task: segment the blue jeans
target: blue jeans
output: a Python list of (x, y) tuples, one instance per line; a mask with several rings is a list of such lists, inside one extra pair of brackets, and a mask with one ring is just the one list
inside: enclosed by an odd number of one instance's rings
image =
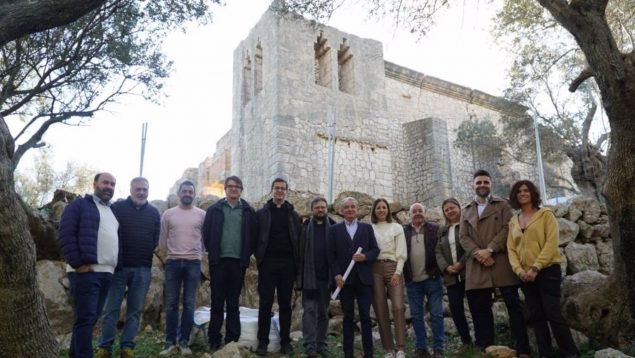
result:
[(73, 302), (74, 316), (75, 316), (73, 325), (69, 356), (73, 358), (93, 358), (92, 335), (93, 329), (101, 313), (107, 294), (112, 277), (112, 273), (100, 272), (91, 272), (83, 273), (69, 272), (68, 274)]
[(116, 327), (119, 317), (120, 308), (127, 288), (127, 303), (126, 314), (123, 329), (120, 340), (120, 348), (135, 348), (135, 344), (134, 340), (140, 323), (140, 318), (144, 305), (145, 297), (149, 287), (151, 279), (151, 267), (124, 267), (122, 270), (115, 272), (108, 294), (105, 305), (102, 323), (102, 330), (98, 345), (99, 347), (108, 349), (110, 351), (114, 342), (117, 331)]
[(442, 299), (443, 295), (443, 286), (442, 279), (441, 276), (430, 278), (420, 282), (412, 282), (407, 285), (407, 292), (416, 339), (416, 347), (427, 351), (427, 337), (424, 320), (425, 307), (424, 302), (424, 297), (427, 296), (427, 304), (432, 320), (433, 346), (433, 350), (443, 350), (444, 344), (444, 332), (443, 309)]
[[(176, 343), (188, 344), (191, 330), (193, 325), (193, 321), (195, 306), (196, 293), (200, 280), (200, 274), (201, 260), (169, 259), (165, 265), (165, 286), (166, 308), (166, 343), (175, 345)], [(181, 290), (181, 286), (183, 286), (183, 309), (180, 320), (180, 327), (179, 324), (179, 301)]]

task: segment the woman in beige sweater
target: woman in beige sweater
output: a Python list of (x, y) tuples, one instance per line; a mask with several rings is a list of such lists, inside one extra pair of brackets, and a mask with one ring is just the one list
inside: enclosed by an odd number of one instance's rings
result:
[(529, 323), (534, 329), (541, 357), (549, 357), (554, 355), (550, 334), (549, 325), (563, 356), (569, 357), (578, 356), (578, 350), (572, 338), (569, 327), (561, 313), (560, 306), (561, 260), (558, 248), (558, 223), (553, 213), (549, 208), (540, 208), (541, 200), (537, 187), (529, 180), (520, 180), (513, 185), (510, 195), (510, 203), (513, 208), (521, 210), (510, 220), (507, 244), (509, 260), (513, 270), (522, 281), (521, 286), (530, 314)]
[[(371, 219), (374, 232), (380, 250), (380, 254), (373, 264), (373, 277), (374, 281), (372, 306), (376, 315), (381, 339), (386, 358), (406, 358), (404, 353), (406, 328), (405, 321), (404, 284), (402, 273), (403, 267), (407, 257), (406, 241), (402, 225), (392, 222), (389, 204), (385, 199), (378, 199), (374, 202), (371, 214)], [(388, 312), (387, 298), (391, 300), (395, 329), (396, 346), (397, 350), (396, 355)]]

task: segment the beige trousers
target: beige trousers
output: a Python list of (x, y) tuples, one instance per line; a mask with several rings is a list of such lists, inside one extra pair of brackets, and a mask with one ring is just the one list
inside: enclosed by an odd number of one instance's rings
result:
[(386, 353), (393, 352), (395, 349), (388, 311), (388, 304), (387, 300), (390, 299), (392, 308), (393, 317), (395, 328), (395, 334), (397, 350), (404, 350), (406, 330), (405, 315), (404, 290), (403, 276), (395, 287), (390, 287), (390, 281), (395, 272), (397, 263), (394, 261), (378, 260), (373, 263), (373, 276), (374, 280), (372, 305), (376, 316), (383, 348)]

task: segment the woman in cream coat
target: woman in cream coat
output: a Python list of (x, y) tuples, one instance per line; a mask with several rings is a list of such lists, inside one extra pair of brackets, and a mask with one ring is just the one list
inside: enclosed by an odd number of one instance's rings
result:
[[(371, 219), (374, 232), (380, 250), (380, 254), (373, 264), (373, 277), (374, 281), (372, 306), (376, 315), (381, 339), (386, 358), (406, 358), (404, 353), (406, 329), (405, 320), (404, 283), (402, 272), (407, 256), (406, 242), (402, 225), (393, 222), (388, 202), (384, 199), (377, 199), (373, 204)], [(396, 352), (389, 320), (387, 298), (391, 299), (393, 317), (395, 326)]]

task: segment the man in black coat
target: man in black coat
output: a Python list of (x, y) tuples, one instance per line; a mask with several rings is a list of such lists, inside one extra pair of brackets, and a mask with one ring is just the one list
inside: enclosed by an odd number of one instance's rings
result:
[[(341, 289), (340, 298), (342, 309), (344, 314), (343, 329), (343, 348), (345, 358), (353, 358), (354, 318), (354, 303), (357, 299), (358, 308), (362, 331), (362, 341), (365, 358), (374, 357), (372, 337), (372, 326), (369, 313), (372, 297), (373, 276), (371, 263), (378, 257), (379, 250), (372, 226), (358, 221), (357, 217), (358, 209), (358, 201), (350, 196), (342, 200), (340, 210), (345, 219), (344, 221), (331, 227), (328, 238), (328, 256), (331, 272), (334, 277), (336, 285)], [(343, 277), (352, 259), (356, 263), (345, 281)], [(361, 248), (361, 252), (357, 253), (358, 248)]]
[(328, 263), (327, 253), (328, 249), (327, 240), (330, 227), (336, 223), (328, 217), (327, 200), (321, 197), (314, 198), (310, 204), (312, 215), (304, 224), (300, 240), (298, 277), (297, 282), (298, 289), (302, 291), (302, 305), (303, 309), (302, 328), (305, 352), (308, 358), (317, 357), (318, 354), (324, 357), (329, 357), (327, 346), (326, 337), (328, 326), (328, 308), (330, 299), (329, 284), (332, 278)]
[(242, 180), (236, 176), (231, 176), (225, 179), (224, 187), (226, 196), (207, 209), (202, 231), (202, 236), (208, 255), (211, 291), (211, 317), (208, 329), (208, 341), (210, 350), (214, 351), (220, 348), (222, 336), (220, 332), (223, 322), (223, 313), (226, 305), (226, 312), (225, 343), (239, 340), (241, 331), (239, 308), (239, 298), (244, 282), (245, 272), (250, 262), (250, 257), (254, 251), (256, 236), (256, 218), (255, 211), (248, 202), (240, 198), (243, 188)]
[(271, 322), (271, 311), (275, 294), (278, 301), (281, 344), (281, 354), (292, 355), (293, 351), (290, 338), (291, 312), (291, 303), (298, 262), (298, 243), (301, 231), (301, 222), (299, 216), (289, 202), (285, 200), (288, 189), (288, 183), (283, 178), (277, 178), (272, 182), (271, 189), (272, 198), (257, 212), (258, 232), (258, 240), (255, 254), (258, 267), (258, 282), (259, 304), (258, 329), (257, 337), (259, 341), (256, 354), (261, 355), (266, 355), (269, 342), (269, 337)]

